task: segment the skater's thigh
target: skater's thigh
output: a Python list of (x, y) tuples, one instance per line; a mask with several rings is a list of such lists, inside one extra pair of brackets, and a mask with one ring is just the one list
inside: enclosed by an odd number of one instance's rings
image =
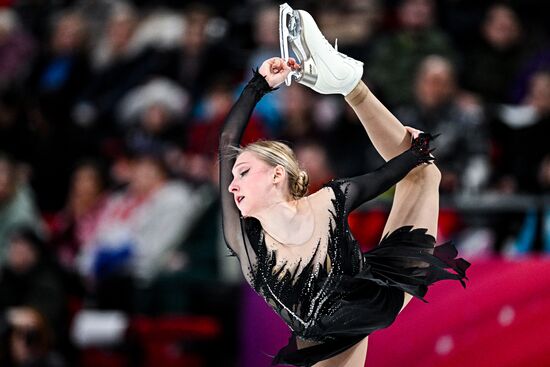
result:
[(406, 292), (404, 292), (404, 302), (402, 308), (401, 307), (400, 312), (404, 309), (407, 304), (412, 300), (413, 296), (410, 294)]
[[(363, 367), (365, 363), (368, 344), (368, 337), (365, 337), (363, 340), (347, 350), (329, 359), (317, 363), (312, 367)], [(316, 345), (317, 343), (297, 339), (297, 345), (299, 349), (304, 348), (310, 346)]]

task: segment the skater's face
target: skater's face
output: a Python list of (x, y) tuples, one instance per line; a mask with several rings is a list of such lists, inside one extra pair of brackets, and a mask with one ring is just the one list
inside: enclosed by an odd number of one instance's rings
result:
[(233, 180), (227, 189), (234, 195), (235, 203), (243, 216), (252, 216), (261, 210), (267, 208), (275, 199), (281, 196), (280, 187), (284, 185), (285, 178), (284, 169), (280, 166), (273, 167), (261, 159), (253, 153), (245, 151), (238, 156), (232, 171), (233, 175)]

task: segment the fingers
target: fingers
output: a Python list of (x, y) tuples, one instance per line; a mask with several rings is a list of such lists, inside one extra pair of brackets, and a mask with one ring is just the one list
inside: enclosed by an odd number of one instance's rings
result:
[(271, 64), (271, 71), (275, 74), (276, 74), (284, 70), (289, 67), (286, 64), (283, 59), (279, 58), (275, 58), (270, 64)]
[(296, 61), (294, 58), (290, 58), (286, 61), (283, 59), (278, 57), (274, 57), (267, 60), (265, 61), (269, 63), (270, 69), (273, 73), (278, 73), (284, 70), (297, 70), (301, 67), (300, 66)]
[(296, 70), (300, 69), (300, 65), (298, 64), (294, 58), (289, 58), (287, 62), (287, 64), (292, 70)]
[(272, 88), (276, 87), (284, 82), (285, 78), (293, 71), (300, 69), (300, 66), (293, 57), (286, 60), (279, 57), (274, 57), (264, 61), (259, 69), (259, 73), (265, 77), (269, 84)]

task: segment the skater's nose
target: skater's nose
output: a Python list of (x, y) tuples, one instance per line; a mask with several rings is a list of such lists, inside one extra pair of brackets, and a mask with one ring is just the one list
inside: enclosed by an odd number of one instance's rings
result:
[(231, 193), (235, 193), (239, 191), (239, 188), (237, 184), (236, 185), (234, 178), (233, 180), (228, 187), (228, 191)]

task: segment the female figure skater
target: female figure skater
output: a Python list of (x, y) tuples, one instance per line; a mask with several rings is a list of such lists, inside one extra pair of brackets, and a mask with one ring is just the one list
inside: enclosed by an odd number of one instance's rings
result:
[[(272, 58), (264, 62), (245, 88), (229, 114), (220, 137), (220, 172), (224, 235), (227, 245), (238, 258), (247, 281), (283, 319), (292, 330), (290, 342), (274, 358), (273, 364), (289, 364), (299, 366), (332, 367), (338, 366), (359, 367), (365, 364), (368, 334), (376, 330), (389, 326), (413, 296), (423, 300), (428, 285), (443, 279), (458, 279), (464, 287), (465, 270), (470, 264), (462, 259), (455, 259), (458, 251), (449, 243), (435, 247), (438, 212), (438, 189), (440, 174), (429, 151), (430, 135), (406, 128), (377, 100), (361, 80), (363, 64), (337, 52), (327, 43), (308, 12), (296, 11), (301, 24), (299, 37), (308, 54), (301, 54), (302, 67), (293, 59)], [(285, 144), (274, 141), (259, 141), (242, 148), (237, 147), (255, 105), (264, 95), (282, 83), (291, 72), (303, 72), (300, 82), (322, 93), (341, 93), (353, 108), (377, 149), (387, 162), (379, 170), (356, 177), (334, 180), (312, 195), (306, 196), (308, 175), (300, 170), (293, 152)], [(375, 249), (363, 254), (349, 230), (347, 219), (349, 212), (397, 183), (395, 197), (382, 240)]]

